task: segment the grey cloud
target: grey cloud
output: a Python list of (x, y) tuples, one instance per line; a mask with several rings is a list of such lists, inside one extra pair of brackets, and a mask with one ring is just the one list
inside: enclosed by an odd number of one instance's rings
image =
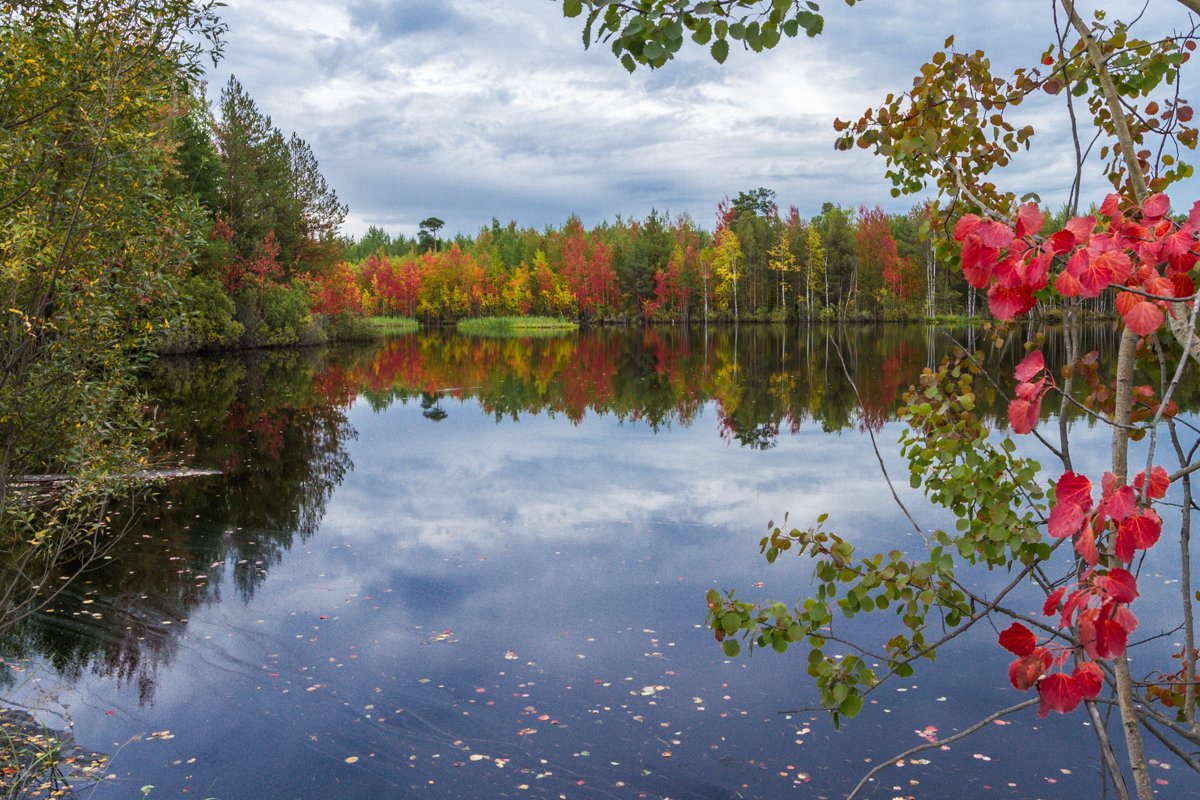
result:
[(460, 31), (471, 28), (470, 20), (459, 13), (451, 3), (422, 0), (357, 0), (348, 6), (351, 22), (357, 32), (371, 35), (384, 43), (390, 43), (398, 39), (448, 31)]
[[(825, 36), (784, 42), (771, 53), (733, 52), (725, 65), (716, 65), (703, 48), (692, 47), (664, 69), (627, 74), (602, 44), (585, 53), (579, 39), (579, 20), (563, 20), (558, 6), (545, 0), (395, 0), (271, 0), (231, 0), (229, 57), (211, 76), (217, 87), (234, 71), (260, 106), (285, 131), (294, 130), (312, 144), (327, 178), (351, 211), (346, 233), (360, 235), (369, 223), (412, 234), (417, 221), (432, 213), (446, 220), (448, 232), (474, 233), (494, 217), (526, 226), (558, 225), (573, 212), (588, 224), (647, 213), (652, 207), (690, 215), (709, 226), (721, 196), (763, 185), (776, 190), (781, 206), (795, 204), (809, 217), (827, 200), (847, 206), (880, 203), (890, 211), (906, 211), (918, 198), (891, 199), (883, 162), (864, 151), (834, 152), (832, 118), (855, 118), (890, 92), (904, 91), (921, 64), (955, 32), (959, 49), (987, 48), (999, 75), (1036, 58), (1053, 33), (1048, 8), (1013, 4), (937, 4), (934, 16), (926, 0), (897, 0), (881, 4), (828, 4)], [(1046, 126), (1033, 153), (1020, 155), (1003, 179), (1021, 190), (1039, 189), (1048, 203), (1060, 202), (1069, 180), (1065, 134)], [(1049, 101), (1022, 107), (1043, 131), (1043, 119), (1062, 110)], [(1195, 97), (1194, 80), (1183, 96)]]

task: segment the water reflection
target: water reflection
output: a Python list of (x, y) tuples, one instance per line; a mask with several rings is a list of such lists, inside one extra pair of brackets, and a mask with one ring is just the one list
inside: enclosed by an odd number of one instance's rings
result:
[[(143, 703), (153, 699), (155, 666), (170, 661), (175, 639), (199, 606), (222, 602), (222, 586), (231, 587), (244, 604), (296, 542), (306, 542), (320, 526), (330, 497), (353, 467), (348, 446), (358, 435), (346, 414), (359, 395), (379, 414), (394, 404), (418, 403), (423, 418), (438, 423), (453, 414), (478, 413), (460, 404), (468, 397), (497, 422), (532, 416), (564, 417), (576, 426), (589, 414), (645, 425), (651, 432), (692, 424), (711, 403), (720, 438), (728, 444), (759, 451), (774, 448), (782, 431), (791, 436), (813, 422), (825, 433), (880, 427), (893, 417), (901, 392), (925, 366), (936, 362), (956, 341), (971, 344), (972, 331), (949, 331), (950, 339), (917, 326), (788, 329), (764, 326), (752, 328), (603, 330), (561, 337), (472, 338), (441, 330), (400, 337), (373, 347), (257, 353), (246, 356), (162, 360), (146, 383), (163, 436), (161, 447), (180, 467), (217, 468), (223, 476), (168, 481), (150, 511), (134, 508), (127, 516), (143, 519), (143, 526), (116, 546), (103, 569), (89, 573), (65, 598), (4, 639), (4, 652), (17, 657), (43, 656), (70, 681), (89, 669), (138, 686)], [(997, 407), (997, 388), (980, 386), (978, 406), (985, 411)], [(1009, 348), (993, 357), (1011, 366), (1023, 355), (1015, 335)], [(1094, 326), (1088, 345), (1105, 346), (1112, 333)]]
[[(443, 331), (407, 336), (372, 347), (163, 362), (149, 381), (168, 452), (182, 466), (219, 469), (222, 475), (170, 482), (108, 560), (27, 624), (8, 633), (0, 651), (20, 669), (47, 663), (81, 731), (95, 750), (153, 731), (173, 730), (178, 737), (131, 748), (113, 770), (131, 782), (101, 789), (96, 797), (121, 797), (150, 782), (165, 795), (238, 796), (390, 796), (420, 790), (442, 797), (489, 796), (499, 792), (598, 798), (644, 792), (653, 797), (777, 796), (820, 776), (827, 788), (854, 776), (891, 723), (879, 708), (850, 730), (833, 735), (818, 714), (782, 724), (772, 711), (797, 705), (794, 665), (785, 658), (726, 663), (700, 626), (703, 590), (764, 580), (754, 544), (765, 521), (789, 509), (798, 519), (836, 510), (840, 530), (868, 546), (903, 536), (859, 431), (887, 426), (904, 387), (950, 345), (921, 328), (763, 329), (604, 331), (552, 339), (470, 339)], [(942, 690), (963, 704), (949, 717), (971, 719), (975, 703), (1008, 697), (1001, 667), (997, 687), (947, 675)], [(801, 564), (771, 570), (782, 592), (808, 581)], [(1028, 761), (1029, 773), (1052, 774), (1051, 754)], [(1015, 339), (997, 358), (1011, 367), (1023, 354)], [(980, 407), (993, 409), (997, 389), (980, 386)], [(4, 671), (11, 688), (29, 673)]]

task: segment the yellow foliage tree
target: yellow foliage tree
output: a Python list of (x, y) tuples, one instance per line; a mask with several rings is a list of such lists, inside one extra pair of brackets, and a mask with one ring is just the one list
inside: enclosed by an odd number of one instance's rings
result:
[[(187, 110), (190, 82), (199, 77), (201, 56), (218, 54), (224, 28), (212, 12), (215, 3), (184, 0), (43, 0), (39, 2), (0, 2), (0, 537), (4, 550), (0, 572), (24, 573), (36, 583), (38, 553), (99, 535), (107, 501), (137, 481), (136, 470), (146, 467), (145, 434), (140, 403), (132, 390), (134, 373), (157, 329), (168, 324), (173, 282), (198, 250), (201, 213), (195, 201), (179, 202), (164, 187), (173, 167), (172, 119)], [(20, 603), (4, 603), (6, 613), (19, 614)]]
[(714, 274), (717, 280), (716, 291), (719, 306), (724, 309), (728, 309), (731, 301), (735, 320), (739, 318), (737, 289), (743, 257), (740, 242), (736, 234), (729, 228), (718, 231), (713, 249), (711, 262)]

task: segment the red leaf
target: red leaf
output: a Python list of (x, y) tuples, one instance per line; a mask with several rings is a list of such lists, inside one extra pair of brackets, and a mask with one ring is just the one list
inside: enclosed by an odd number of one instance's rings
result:
[(1029, 234), (1035, 234), (1040, 231), (1044, 223), (1044, 216), (1036, 204), (1028, 203), (1021, 206), (1018, 210), (1015, 234), (1019, 239)]
[(1089, 590), (1078, 589), (1068, 597), (1067, 602), (1063, 605), (1062, 612), (1059, 622), (1058, 627), (1065, 628), (1069, 626), (1071, 621), (1071, 617), (1077, 607), (1086, 604), (1091, 594)]
[(1048, 520), (1047, 531), (1050, 536), (1056, 538), (1064, 538), (1075, 535), (1079, 531), (1084, 519), (1085, 510), (1076, 504), (1064, 502), (1060, 500), (1051, 511)]
[(1100, 658), (1114, 658), (1121, 655), (1125, 650), (1127, 642), (1128, 633), (1125, 627), (1115, 619), (1100, 619), (1095, 626), (1095, 650)]
[(1119, 213), (1119, 209), (1120, 197), (1114, 193), (1109, 193), (1105, 198), (1099, 209), (1100, 213), (1107, 217), (1111, 218)]
[(997, 283), (988, 290), (989, 309), (996, 318), (1005, 320), (1012, 319), (1032, 309), (1036, 303), (1031, 291), (1027, 287), (1007, 288)]
[(1026, 286), (1026, 265), (1021, 255), (1010, 249), (1006, 258), (998, 262), (995, 267), (994, 276), (999, 285), (1009, 289), (1020, 288)]
[(1164, 297), (1174, 297), (1175, 285), (1172, 280), (1156, 274), (1145, 283), (1143, 287), (1148, 293)]
[(1041, 399), (1039, 395), (1032, 400), (1017, 399), (1011, 402), (1008, 409), (1009, 421), (1014, 433), (1021, 435), (1030, 433), (1036, 426), (1040, 418)]
[(1079, 249), (1069, 258), (1065, 271), (1074, 277), (1080, 278), (1087, 269), (1091, 259), (1091, 252), (1087, 249)]
[(1085, 661), (1076, 665), (1071, 677), (1080, 696), (1085, 699), (1091, 699), (1096, 697), (1103, 687), (1103, 674), (1098, 665), (1090, 661)]
[(1195, 285), (1190, 275), (1180, 272), (1169, 275), (1173, 285), (1173, 296), (1178, 297), (1188, 297), (1195, 293)]
[(1123, 563), (1130, 563), (1136, 555), (1135, 539), (1132, 533), (1122, 527), (1118, 528), (1113, 546), (1113, 553), (1116, 558)]
[(975, 231), (984, 245), (991, 248), (1001, 249), (1010, 245), (1015, 237), (1012, 229), (996, 220), (987, 219), (981, 221)]
[(1049, 267), (1053, 257), (1050, 253), (1045, 252), (1028, 262), (1026, 269), (1026, 285), (1030, 291), (1036, 292), (1048, 286)]
[(980, 289), (987, 287), (991, 280), (999, 251), (994, 248), (984, 247), (978, 236), (972, 234), (967, 236), (963, 244), (961, 255), (963, 274), (968, 283), (975, 288)]
[(1065, 230), (1070, 231), (1075, 237), (1077, 241), (1084, 241), (1089, 239), (1096, 226), (1096, 219), (1092, 216), (1086, 217), (1075, 217), (1068, 221), (1065, 226)]
[(1136, 505), (1133, 487), (1126, 485), (1113, 490), (1109, 495), (1102, 500), (1100, 512), (1116, 521), (1121, 521), (1128, 517), (1134, 512)]
[(1009, 669), (1009, 676), (1011, 684), (1018, 690), (1025, 691), (1038, 680), (1052, 664), (1053, 658), (1047, 649), (1043, 647), (1038, 647), (1031, 654), (1011, 662)]
[(1043, 607), (1043, 615), (1047, 616), (1051, 616), (1058, 611), (1058, 605), (1065, 593), (1067, 587), (1060, 587), (1049, 595)]
[(1128, 634), (1133, 633), (1137, 628), (1137, 619), (1125, 605), (1116, 605), (1115, 610), (1112, 616), (1116, 623)]
[(1013, 654), (1022, 657), (1032, 654), (1037, 647), (1036, 637), (1029, 629), (1017, 622), (1013, 622), (1008, 628), (1000, 633), (998, 639), (1000, 645)]
[(1192, 248), (1194, 237), (1194, 231), (1190, 225), (1186, 225), (1163, 239), (1163, 252), (1169, 256), (1177, 256), (1188, 252)]
[[(1131, 547), (1135, 549), (1147, 549), (1157, 543), (1161, 533), (1162, 522), (1158, 514), (1151, 509), (1143, 509), (1142, 511), (1121, 521), (1118, 527), (1118, 541), (1122, 535), (1128, 536)], [(1131, 559), (1121, 558), (1127, 563)]]
[(1077, 552), (1090, 566), (1095, 567), (1099, 561), (1099, 556), (1095, 541), (1094, 533), (1090, 524), (1085, 524), (1082, 528), (1079, 536), (1075, 543), (1075, 548)]
[(1143, 301), (1141, 297), (1130, 292), (1121, 291), (1117, 294), (1114, 303), (1115, 310), (1122, 315), (1131, 311), (1136, 304)]
[(1074, 234), (1070, 231), (1064, 229), (1054, 234), (1048, 239), (1047, 244), (1051, 251), (1055, 255), (1060, 255), (1069, 251), (1075, 246), (1077, 240)]
[(963, 215), (956, 224), (954, 234), (955, 241), (963, 241), (967, 235), (972, 234), (981, 220), (977, 215), (968, 213)]
[(1090, 596), (1090, 591), (1081, 589), (1074, 592), (1068, 597), (1067, 602), (1063, 605), (1062, 612), (1059, 622), (1058, 627), (1065, 628), (1069, 626), (1071, 621), (1071, 617), (1076, 608), (1086, 603)]
[(1144, 205), (1142, 210), (1147, 222), (1151, 219), (1155, 219), (1163, 217), (1170, 210), (1170, 202), (1168, 197), (1162, 193), (1157, 193), (1149, 198)]
[[(1144, 489), (1147, 496), (1151, 498), (1161, 498), (1165, 496), (1169, 483), (1169, 477), (1165, 469), (1160, 466), (1151, 467), (1149, 484)], [(1145, 471), (1142, 471), (1135, 477), (1134, 484), (1137, 488), (1142, 489), (1145, 479)]]
[(1139, 596), (1135, 577), (1128, 571), (1122, 568), (1112, 568), (1106, 576), (1099, 577), (1096, 582), (1114, 601), (1121, 603), (1130, 603)]
[(1123, 315), (1127, 326), (1130, 331), (1138, 335), (1147, 335), (1157, 330), (1164, 320), (1164, 314), (1161, 308), (1151, 302), (1143, 300), (1134, 305), (1129, 312)]
[(1044, 356), (1041, 350), (1033, 350), (1019, 363), (1014, 372), (1014, 375), (1017, 380), (1023, 382), (1031, 381), (1045, 366)]
[(1037, 717), (1044, 718), (1053, 710), (1062, 713), (1068, 713), (1077, 707), (1082, 698), (1074, 681), (1068, 676), (1062, 673), (1055, 673), (1044, 677), (1036, 683), (1040, 701)]
[(1078, 279), (1065, 270), (1058, 275), (1055, 281), (1055, 290), (1064, 297), (1079, 297), (1085, 289)]
[(1084, 511), (1090, 509), (1092, 502), (1091, 493), (1092, 485), (1089, 479), (1085, 476), (1068, 471), (1061, 476), (1055, 486), (1055, 494), (1059, 503), (1068, 503), (1077, 505)]
[(1015, 394), (1018, 399), (1030, 401), (1031, 403), (1039, 400), (1045, 392), (1047, 387), (1047, 378), (1045, 377), (1035, 383), (1031, 382), (1022, 382), (1017, 384), (1015, 388)]
[(1107, 273), (1109, 282), (1113, 283), (1122, 284), (1128, 279), (1132, 272), (1132, 263), (1127, 253), (1122, 250), (1111, 250), (1111, 251), (1093, 254), (1092, 259), (1092, 268), (1100, 270)]
[[(1101, 630), (1110, 623), (1118, 629), (1121, 637), (1125, 637), (1125, 630), (1118, 624), (1106, 619), (1101, 619), (1101, 610), (1096, 608), (1088, 608), (1081, 611), (1078, 615), (1077, 623), (1080, 642), (1090, 657), (1095, 658), (1108, 658), (1112, 657), (1111, 649), (1115, 643), (1112, 632), (1105, 630), (1102, 635)], [(1125, 639), (1121, 638), (1121, 648), (1116, 654), (1123, 652)]]

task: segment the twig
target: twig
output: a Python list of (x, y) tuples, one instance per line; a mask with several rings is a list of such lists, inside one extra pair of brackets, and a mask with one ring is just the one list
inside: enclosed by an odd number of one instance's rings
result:
[[(875, 454), (881, 470), (896, 503), (912, 525), (918, 535), (929, 545), (929, 541), (921, 527), (915, 520), (899, 497), (888, 473), (878, 447), (871, 426), (867, 425), (867, 430)], [(834, 348), (838, 355), (844, 373), (854, 392), (860, 408), (862, 408), (862, 401), (856, 383), (850, 374), (842, 353), (840, 345), (834, 342)]]
[(1040, 699), (1032, 699), (996, 712), (967, 729), (948, 738), (926, 743), (913, 748), (893, 757), (871, 769), (859, 782), (847, 796), (845, 800), (853, 800), (870, 780), (881, 771), (899, 761), (926, 750), (949, 744), (972, 735), (996, 720), (1039, 703)]

